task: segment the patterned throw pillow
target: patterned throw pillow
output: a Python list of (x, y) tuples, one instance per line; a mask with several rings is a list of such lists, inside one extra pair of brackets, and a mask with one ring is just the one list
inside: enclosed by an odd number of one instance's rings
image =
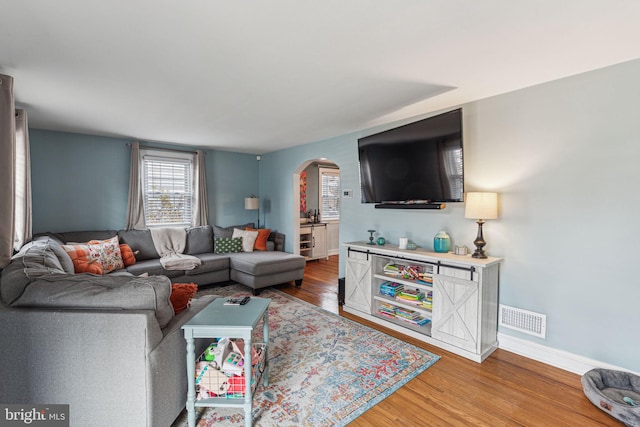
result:
[(97, 274), (105, 274), (114, 270), (124, 268), (124, 264), (122, 258), (119, 245), (118, 237), (116, 236), (110, 239), (100, 241), (96, 240), (81, 244), (74, 244), (62, 245), (63, 249), (68, 253), (74, 265), (74, 269), (75, 273), (80, 273), (87, 272)]
[(124, 262), (123, 262), (120, 249), (118, 236), (113, 236), (115, 237), (105, 240), (93, 240), (88, 242), (87, 245), (89, 246), (90, 258), (102, 265), (104, 274), (108, 273), (115, 270), (124, 268)]
[(242, 238), (215, 238), (214, 247), (214, 251), (216, 254), (225, 253), (231, 253), (242, 252)]

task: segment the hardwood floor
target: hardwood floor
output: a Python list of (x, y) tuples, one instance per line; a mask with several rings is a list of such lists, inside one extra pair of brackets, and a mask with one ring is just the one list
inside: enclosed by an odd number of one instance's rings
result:
[(308, 261), (302, 286), (297, 289), (292, 283), (278, 286), (281, 291), (340, 315), (384, 332), (438, 355), (442, 358), (431, 367), (355, 420), (350, 426), (517, 426), (618, 426), (622, 424), (594, 406), (584, 395), (580, 381), (580, 376), (500, 349), (496, 350), (486, 361), (480, 364), (367, 321), (342, 311), (337, 302), (338, 256), (331, 256), (329, 260)]

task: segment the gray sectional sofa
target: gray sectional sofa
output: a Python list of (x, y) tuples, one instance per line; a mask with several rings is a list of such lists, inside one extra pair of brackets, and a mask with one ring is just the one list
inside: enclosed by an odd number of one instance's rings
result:
[(93, 239), (102, 240), (118, 235), (120, 243), (128, 244), (136, 254), (136, 264), (126, 267), (127, 272), (136, 275), (147, 273), (151, 275), (163, 275), (169, 278), (172, 283), (195, 283), (199, 285), (213, 284), (232, 280), (252, 288), (255, 295), (262, 288), (292, 281), (300, 287), (304, 275), (305, 257), (284, 252), (284, 234), (272, 232), (267, 243), (267, 251), (214, 254), (215, 239), (231, 237), (234, 227), (243, 230), (247, 227), (254, 228), (253, 222), (229, 227), (207, 226), (195, 227), (187, 229), (187, 239), (184, 253), (195, 256), (202, 261), (201, 265), (192, 270), (165, 270), (160, 263), (160, 257), (154, 246), (151, 234), (148, 230), (112, 230), (47, 233), (36, 236), (36, 239), (45, 236), (53, 237), (58, 243), (85, 242)]
[[(283, 236), (274, 235), (270, 245), (274, 250), (253, 253), (213, 254), (214, 226), (188, 230), (187, 251), (202, 259), (202, 265), (193, 271), (163, 271), (153, 247), (144, 232), (118, 231), (119, 238), (138, 252), (139, 260), (129, 268), (101, 276), (84, 273), (74, 274), (73, 262), (61, 247), (60, 242), (76, 242), (113, 237), (115, 231), (58, 233), (38, 236), (22, 248), (3, 271), (0, 280), (0, 363), (0, 402), (26, 404), (69, 404), (71, 426), (169, 426), (184, 408), (186, 399), (186, 350), (181, 326), (216, 297), (211, 296), (195, 299), (187, 309), (176, 315), (170, 302), (171, 282), (193, 282), (200, 285), (234, 280), (258, 290), (273, 284), (302, 279), (304, 268), (297, 256), (275, 250), (281, 248)], [(208, 341), (197, 341), (197, 354), (204, 350)], [(151, 273), (149, 277), (137, 277), (140, 272)]]

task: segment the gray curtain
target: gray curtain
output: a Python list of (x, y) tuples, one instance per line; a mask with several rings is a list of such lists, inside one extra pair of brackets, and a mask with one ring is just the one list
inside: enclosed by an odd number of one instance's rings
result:
[(209, 217), (208, 208), (208, 200), (206, 182), (206, 177), (205, 154), (203, 150), (196, 150), (196, 179), (195, 181), (197, 186), (195, 190), (196, 200), (194, 206), (194, 213), (193, 218), (194, 226), (200, 226), (207, 225)]
[(130, 177), (126, 226), (127, 230), (136, 229), (145, 229), (146, 227), (144, 215), (144, 206), (140, 170), (140, 153), (139, 142), (133, 142), (131, 145), (131, 154)]
[(30, 150), (27, 112), (22, 109), (17, 109), (15, 115), (16, 131), (15, 142), (15, 156), (16, 160), (15, 165), (15, 232), (14, 249), (17, 251), (27, 242), (31, 240), (32, 236), (32, 209), (31, 186), (30, 159)]
[(15, 231), (14, 226), (15, 202), (15, 185), (14, 181), (15, 169), (15, 107), (13, 95), (13, 78), (9, 76), (0, 74), (0, 270), (8, 264), (13, 253)]

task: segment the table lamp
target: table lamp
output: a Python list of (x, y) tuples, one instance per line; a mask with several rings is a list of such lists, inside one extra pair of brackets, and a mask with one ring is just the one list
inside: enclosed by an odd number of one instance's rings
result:
[(487, 192), (471, 192), (466, 194), (465, 209), (465, 218), (477, 219), (478, 229), (477, 237), (474, 242), (476, 249), (472, 256), (474, 258), (488, 258), (483, 249), (486, 244), (483, 235), (483, 229), (484, 219), (497, 219), (497, 193)]
[(244, 200), (245, 210), (258, 210), (258, 217), (257, 228), (259, 228), (260, 227), (259, 220), (260, 215), (259, 210), (260, 205), (259, 198), (255, 196), (252, 195), (251, 197), (246, 197)]

